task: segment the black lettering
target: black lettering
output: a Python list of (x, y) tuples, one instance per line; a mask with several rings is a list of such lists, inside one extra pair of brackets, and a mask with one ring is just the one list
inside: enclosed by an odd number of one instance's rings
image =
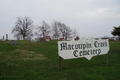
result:
[(95, 54), (95, 51), (97, 50), (93, 50), (93, 54)]
[(87, 51), (83, 51), (83, 57), (85, 55), (89, 55), (89, 52)]
[(92, 47), (91, 44), (87, 43), (87, 48), (91, 48)]
[(86, 44), (83, 44), (83, 51), (86, 47)]
[(79, 44), (79, 49), (82, 49), (82, 44)]
[(107, 42), (105, 40), (105, 44), (107, 47)]
[(91, 52), (91, 56), (92, 54), (92, 50), (90, 50)]
[(73, 43), (72, 48), (73, 50), (74, 48), (73, 49), (74, 44)]
[(81, 57), (82, 55), (81, 56), (82, 51), (81, 51), (79, 53)]
[(98, 49), (98, 56), (101, 52), (101, 49)]
[(86, 51), (83, 51), (83, 56), (86, 55)]
[(72, 46), (70, 45), (68, 45), (68, 50), (71, 50), (72, 48)]
[(97, 49), (95, 50), (96, 52), (95, 53), (97, 54)]
[(77, 54), (78, 50), (75, 50), (73, 53), (74, 56), (77, 57), (79, 56)]
[(78, 49), (78, 44), (76, 44), (75, 47), (75, 49)]
[(97, 49), (97, 41), (96, 42), (95, 40), (94, 45)]
[(105, 41), (103, 44), (103, 47), (105, 47)]
[(103, 47), (103, 43), (101, 41), (101, 47)]
[(68, 46), (68, 50), (75, 49), (73, 48), (74, 44), (70, 45), (69, 43)]
[(90, 51), (91, 50), (88, 50), (88, 56)]
[(67, 43), (66, 42), (64, 43), (59, 44), (61, 45), (61, 49), (59, 50), (65, 50), (66, 49), (67, 51)]
[(98, 43), (98, 47), (100, 47), (100, 43)]

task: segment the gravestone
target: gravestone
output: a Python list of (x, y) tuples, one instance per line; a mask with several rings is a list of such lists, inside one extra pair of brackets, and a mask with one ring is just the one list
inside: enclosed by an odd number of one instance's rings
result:
[(46, 42), (46, 39), (44, 38), (40, 38), (39, 41), (42, 42)]
[(9, 43), (12, 44), (19, 44), (15, 41), (13, 40)]
[(8, 41), (8, 34), (6, 34), (6, 41)]
[(39, 38), (35, 38), (36, 41), (39, 41)]
[(4, 39), (4, 35), (2, 41), (6, 41)]
[(31, 40), (31, 42), (36, 42), (36, 40)]
[(50, 39), (46, 39), (46, 41), (50, 41)]
[(50, 36), (46, 36), (46, 41), (50, 41), (51, 40)]

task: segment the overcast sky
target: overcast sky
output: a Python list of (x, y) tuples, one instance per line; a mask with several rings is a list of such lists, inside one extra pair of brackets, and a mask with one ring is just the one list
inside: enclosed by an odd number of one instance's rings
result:
[(21, 16), (23, 17), (27, 16), (31, 18), (33, 20), (33, 24), (36, 26), (37, 25), (41, 25), (41, 23), (44, 19), (50, 26), (55, 19), (55, 21), (59, 21), (66, 24), (68, 26), (69, 26), (74, 29), (75, 28), (79, 33), (80, 37), (84, 37), (83, 36), (88, 38), (91, 37), (100, 37), (107, 36), (111, 37), (111, 31), (113, 30), (113, 26), (117, 26), (116, 27), (120, 26), (120, 0), (0, 0), (0, 39), (8, 33), (9, 39), (14, 39), (13, 34), (11, 34), (11, 30), (14, 26), (17, 19), (17, 17)]

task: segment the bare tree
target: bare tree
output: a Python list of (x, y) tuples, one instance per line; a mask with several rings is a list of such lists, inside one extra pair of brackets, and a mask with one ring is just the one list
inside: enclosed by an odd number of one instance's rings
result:
[(25, 37), (32, 37), (33, 35), (32, 31), (33, 27), (32, 23), (33, 25), (33, 21), (28, 17), (23, 17), (25, 18), (19, 17), (17, 17), (17, 22), (16, 20), (15, 24), (14, 28), (13, 28), (11, 33), (14, 33), (14, 37), (18, 38), (19, 40), (20, 37), (24, 37), (22, 38), (25, 39)]
[(74, 39), (79, 36), (79, 35), (76, 29), (74, 27), (73, 34), (72, 32)]
[(37, 26), (37, 31), (34, 33), (38, 36), (41, 36), (45, 38), (46, 38), (47, 34), (48, 36), (50, 32), (50, 26), (44, 21), (42, 21), (42, 26)]
[(70, 27), (66, 26), (65, 29), (65, 40), (69, 39), (67, 38), (72, 38), (71, 34), (72, 36), (72, 29)]
[(58, 25), (59, 23), (59, 29), (62, 35), (63, 39), (67, 40), (68, 38), (72, 38), (71, 34), (72, 36), (72, 29), (68, 26), (67, 26), (63, 23), (59, 22)]
[(58, 40), (58, 39), (60, 36), (60, 32), (58, 27), (59, 25), (57, 21), (54, 21), (52, 24), (52, 30), (51, 31), (53, 35), (53, 38)]
[(64, 40), (65, 38), (65, 26), (67, 26), (63, 23), (59, 22), (58, 21), (59, 29), (63, 38)]

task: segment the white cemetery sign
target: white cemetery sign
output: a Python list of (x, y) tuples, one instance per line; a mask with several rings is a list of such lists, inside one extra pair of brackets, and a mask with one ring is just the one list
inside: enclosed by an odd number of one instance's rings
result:
[(79, 58), (84, 57), (88, 59), (89, 60), (94, 56), (100, 55), (107, 54), (109, 50), (109, 43), (108, 39), (99, 39), (97, 40), (93, 38), (93, 37), (87, 40), (87, 39), (83, 37), (82, 39), (81, 37), (81, 39), (77, 41), (73, 40), (69, 41), (58, 41), (58, 52), (59, 56), (63, 58), (64, 59), (68, 59)]

